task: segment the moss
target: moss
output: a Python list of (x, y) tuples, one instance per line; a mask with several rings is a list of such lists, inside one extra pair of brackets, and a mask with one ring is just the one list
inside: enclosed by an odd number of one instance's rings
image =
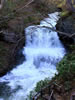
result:
[[(45, 79), (38, 82), (37, 82), (36, 86), (32, 92), (31, 90), (29, 95), (28, 95), (26, 100), (32, 100), (32, 99), (36, 94), (38, 92), (43, 88), (49, 84), (50, 83), (50, 79), (49, 78), (45, 78)], [(39, 99), (39, 100), (43, 100), (41, 99), (43, 98)]]
[[(58, 78), (59, 77), (60, 80), (61, 78), (65, 81), (70, 81), (74, 80), (75, 76), (75, 51), (72, 51), (72, 53), (66, 54), (68, 55), (64, 57), (62, 61), (61, 60), (57, 66), (57, 69), (59, 74)], [(72, 49), (75, 48), (75, 46), (73, 46)], [(65, 76), (65, 77), (64, 78), (64, 76)]]
[(60, 15), (61, 17), (65, 17), (69, 15), (70, 12), (66, 10), (64, 11), (62, 11)]
[(37, 83), (35, 89), (36, 92), (38, 92), (43, 88), (49, 84), (50, 80), (49, 78), (44, 79), (46, 80), (42, 80)]

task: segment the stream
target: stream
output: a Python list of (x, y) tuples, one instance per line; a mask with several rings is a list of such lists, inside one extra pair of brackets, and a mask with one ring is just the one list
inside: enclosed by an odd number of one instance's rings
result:
[(59, 39), (57, 32), (54, 32), (52, 31), (48, 28), (46, 27), (55, 27), (56, 24), (59, 19), (59, 13), (57, 12), (51, 14), (50, 15), (49, 13), (48, 18), (46, 18), (40, 22), (40, 25), (34, 25), (30, 26), (25, 29), (26, 43), (25, 47), (23, 47), (23, 53), (25, 57), (26, 60), (20, 65), (16, 66), (16, 68), (15, 68), (4, 76), (0, 78), (0, 100), (25, 100), (26, 96), (28, 95), (31, 90), (33, 90), (36, 85), (37, 82), (41, 80), (43, 80), (48, 77), (51, 79), (57, 72), (56, 68), (56, 64), (63, 58), (66, 52), (64, 47), (60, 40)]

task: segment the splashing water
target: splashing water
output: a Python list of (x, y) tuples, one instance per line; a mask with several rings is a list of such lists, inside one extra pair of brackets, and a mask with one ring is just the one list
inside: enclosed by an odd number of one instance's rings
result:
[(57, 63), (62, 59), (65, 54), (65, 50), (58, 37), (57, 32), (54, 32), (52, 31), (48, 28), (46, 27), (52, 27), (53, 25), (54, 29), (58, 19), (59, 19), (58, 12), (50, 14), (49, 13), (49, 18), (47, 18), (40, 22), (40, 25), (32, 26), (30, 26), (25, 29), (26, 39), (26, 46), (24, 47), (23, 54), (25, 55), (26, 59), (26, 61), (22, 62), (24, 63), (20, 65), (15, 68), (9, 73), (1, 78), (0, 79), (0, 100), (25, 100), (26, 97), (29, 93), (35, 86), (37, 82), (46, 78), (47, 77), (48, 77), (52, 78), (57, 72), (56, 67), (56, 63)]

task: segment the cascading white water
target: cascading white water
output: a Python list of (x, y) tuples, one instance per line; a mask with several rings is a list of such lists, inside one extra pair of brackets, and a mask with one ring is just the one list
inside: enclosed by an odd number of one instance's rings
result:
[[(52, 31), (48, 28), (47, 27), (51, 27), (53, 26), (55, 28), (56, 23), (59, 18), (57, 11), (56, 13), (49, 14), (49, 18), (44, 19), (44, 21), (41, 21), (40, 25), (32, 26), (30, 26), (25, 29), (26, 39), (26, 46), (24, 47), (23, 54), (25, 55), (26, 59), (26, 61), (22, 62), (24, 63), (20, 65), (15, 68), (9, 73), (0, 79), (0, 86), (4, 86), (3, 87), (0, 91), (0, 100), (25, 100), (26, 97), (29, 93), (35, 86), (37, 82), (46, 78), (47, 77), (48, 77), (52, 78), (57, 72), (56, 67), (56, 63), (58, 63), (63, 57), (65, 53), (65, 50), (63, 46), (60, 41), (58, 36), (57, 33)], [(46, 27), (42, 27), (45, 26), (47, 26)]]

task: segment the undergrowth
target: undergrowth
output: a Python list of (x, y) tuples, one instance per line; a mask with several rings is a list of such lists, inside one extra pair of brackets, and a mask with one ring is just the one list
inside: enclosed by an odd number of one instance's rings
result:
[(58, 78), (61, 79), (61, 77), (64, 81), (73, 80), (74, 80), (75, 74), (75, 53), (74, 49), (75, 51), (75, 46), (71, 46), (71, 48), (73, 51), (68, 54), (61, 60), (57, 66), (57, 68), (59, 75), (58, 73)]
[(70, 46), (71, 52), (64, 57), (57, 65), (57, 68), (58, 74), (54, 76), (56, 77), (52, 77), (54, 78), (51, 80), (48, 78), (47, 78), (44, 80), (39, 81), (36, 85), (35, 89), (33, 91), (32, 90), (28, 96), (29, 100), (31, 100), (33, 96), (43, 88), (50, 84), (50, 83), (53, 79), (53, 82), (56, 82), (57, 79), (57, 83), (61, 84), (60, 83), (63, 85), (63, 89), (66, 91), (68, 91), (72, 88), (73, 88), (71, 84), (72, 84), (73, 81), (75, 81), (75, 45), (71, 45), (73, 46)]

